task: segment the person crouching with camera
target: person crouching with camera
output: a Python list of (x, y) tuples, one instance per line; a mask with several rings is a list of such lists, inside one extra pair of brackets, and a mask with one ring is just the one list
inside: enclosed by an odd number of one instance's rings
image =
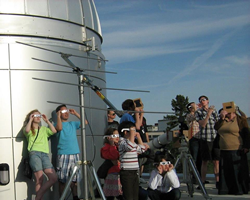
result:
[(154, 164), (155, 168), (151, 173), (148, 185), (148, 195), (151, 200), (159, 200), (163, 199), (174, 200), (179, 200), (181, 197), (181, 193), (179, 187), (180, 187), (180, 183), (177, 175), (174, 168), (173, 164), (171, 164), (171, 162), (166, 159), (164, 155), (156, 155), (156, 156), (154, 160)]

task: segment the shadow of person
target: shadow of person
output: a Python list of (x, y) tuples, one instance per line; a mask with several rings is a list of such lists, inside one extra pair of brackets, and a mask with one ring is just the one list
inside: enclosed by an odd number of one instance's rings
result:
[[(27, 185), (27, 197), (30, 197), (35, 194), (35, 179), (33, 174), (31, 180), (23, 175), (24, 165), (24, 158), (27, 158), (28, 156), (28, 152), (27, 148), (28, 144), (26, 139), (24, 135), (23, 136), (22, 128), (21, 128), (16, 137), (15, 140), (16, 143), (23, 143), (22, 147), (20, 146), (22, 145), (16, 144), (17, 148), (20, 147), (22, 148), (21, 153), (21, 156), (15, 156), (15, 159), (19, 159), (20, 160), (15, 160), (16, 163), (19, 163), (17, 169), (15, 180), (15, 182), (25, 182)], [(16, 151), (15, 153), (17, 153)]]
[[(58, 137), (57, 133), (55, 133), (55, 134), (50, 137), (49, 136), (50, 144), (51, 161), (51, 162), (56, 172), (57, 170), (57, 153)], [(59, 187), (58, 183), (57, 183), (53, 185), (53, 193), (54, 194), (50, 193), (50, 197), (54, 199), (59, 199)], [(51, 118), (49, 119), (53, 124), (54, 126), (57, 121), (57, 115), (55, 110), (51, 112)]]
[[(55, 134), (50, 137), (51, 148), (52, 162), (53, 167), (54, 165), (54, 167), (56, 171), (57, 159), (57, 152), (58, 140), (58, 136), (57, 134), (59, 133), (57, 133)], [(54, 125), (55, 125), (55, 124), (57, 121), (57, 115), (55, 110), (51, 112), (51, 116), (50, 121), (52, 121)]]

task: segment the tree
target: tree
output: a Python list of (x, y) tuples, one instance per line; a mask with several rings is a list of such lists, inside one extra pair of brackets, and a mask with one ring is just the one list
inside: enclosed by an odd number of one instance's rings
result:
[(187, 97), (182, 96), (184, 95), (177, 95), (176, 97), (176, 101), (175, 99), (172, 99), (171, 106), (172, 104), (172, 109), (175, 113), (175, 114), (178, 118), (185, 117), (187, 113), (187, 109), (186, 107), (189, 102), (189, 98)]
[(174, 115), (166, 115), (168, 116), (164, 116), (164, 120), (165, 118), (168, 122), (167, 123), (168, 127), (167, 125), (167, 131), (171, 130), (172, 129), (178, 125), (178, 118)]
[(182, 95), (177, 95), (175, 99), (172, 99), (171, 103), (172, 107), (172, 109), (175, 113), (175, 115), (167, 115), (167, 116), (163, 118), (171, 121), (167, 124), (169, 125), (167, 129), (168, 130), (170, 130), (175, 127), (179, 124), (179, 120), (184, 120), (187, 113), (187, 109), (186, 107), (189, 102), (189, 98)]

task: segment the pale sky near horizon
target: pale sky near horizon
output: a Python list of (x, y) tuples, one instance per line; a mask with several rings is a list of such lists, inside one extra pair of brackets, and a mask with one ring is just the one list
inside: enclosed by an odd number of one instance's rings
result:
[[(189, 97), (189, 101), (198, 102), (198, 97), (203, 94), (209, 97), (210, 105), (214, 105), (218, 111), (224, 102), (234, 101), (246, 114), (250, 116), (250, 45), (250, 1), (244, 0), (212, 0), (208, 1), (202, 0), (192, 0), (183, 1), (161, 0), (94, 0), (101, 24), (103, 40), (102, 52), (107, 60), (106, 71), (116, 71), (118, 75), (106, 74), (107, 87), (130, 89), (149, 90), (151, 93), (126, 92), (109, 90), (106, 97), (119, 109), (125, 99), (141, 98), (144, 104), (144, 111), (172, 112), (171, 100), (179, 94)], [(145, 114), (148, 124), (153, 124), (162, 119), (164, 114)]]

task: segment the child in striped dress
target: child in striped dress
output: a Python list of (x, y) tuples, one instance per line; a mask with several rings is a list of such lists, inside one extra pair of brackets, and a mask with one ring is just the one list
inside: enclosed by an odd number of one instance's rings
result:
[(102, 158), (107, 160), (111, 160), (113, 164), (113, 166), (109, 169), (108, 174), (104, 181), (104, 184), (103, 191), (107, 200), (113, 200), (115, 196), (117, 200), (118, 199), (122, 200), (122, 184), (121, 186), (119, 171), (120, 173), (120, 165), (118, 148), (119, 136), (117, 129), (112, 128), (108, 128), (105, 133), (104, 138), (104, 145), (101, 149), (101, 156)]

